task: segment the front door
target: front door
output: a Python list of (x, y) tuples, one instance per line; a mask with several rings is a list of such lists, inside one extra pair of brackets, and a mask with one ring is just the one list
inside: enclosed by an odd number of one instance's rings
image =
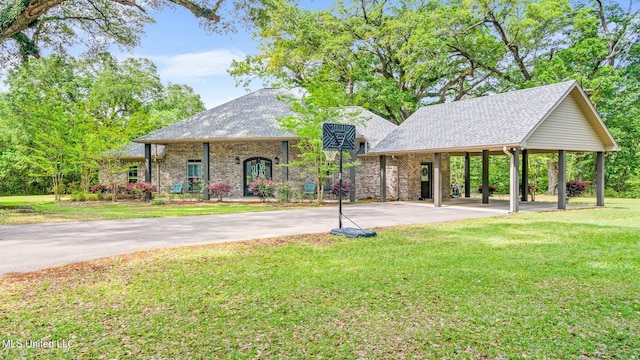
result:
[(433, 198), (432, 187), (433, 176), (432, 167), (433, 164), (430, 162), (425, 163), (421, 163), (420, 172), (421, 170), (421, 198), (425, 199), (429, 199)]
[(272, 162), (270, 159), (259, 157), (254, 157), (244, 161), (244, 185), (244, 196), (254, 196), (254, 194), (248, 190), (249, 185), (254, 181), (256, 177), (260, 176), (266, 179), (272, 179)]

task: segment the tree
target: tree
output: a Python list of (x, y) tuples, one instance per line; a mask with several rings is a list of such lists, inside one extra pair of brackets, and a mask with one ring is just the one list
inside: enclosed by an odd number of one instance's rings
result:
[[(294, 134), (300, 138), (295, 145), (300, 152), (294, 160), (289, 162), (286, 166), (302, 166), (303, 170), (312, 174), (318, 187), (317, 198), (318, 204), (322, 201), (324, 193), (324, 183), (328, 175), (337, 171), (338, 167), (334, 161), (328, 160), (322, 148), (322, 124), (326, 122), (337, 123), (349, 122), (353, 117), (336, 108), (321, 107), (317, 104), (326, 104), (328, 100), (319, 97), (302, 99), (282, 98), (297, 115), (280, 118), (278, 121), (281, 128)], [(343, 165), (344, 169), (358, 165), (358, 162), (350, 162)], [(346, 151), (343, 155), (344, 159), (349, 159), (350, 155)]]
[[(590, 0), (584, 3), (565, 0), (460, 0), (445, 2), (412, 0), (397, 2), (381, 0), (353, 2), (339, 1), (329, 10), (305, 10), (286, 0), (277, 0), (270, 3), (254, 20), (256, 37), (260, 40), (260, 53), (233, 63), (230, 73), (242, 84), (260, 77), (281, 86), (302, 88), (310, 94), (333, 92), (336, 105), (359, 105), (399, 124), (421, 105), (444, 102), (569, 80), (577, 80), (603, 115), (607, 124), (625, 151), (608, 155), (607, 177), (617, 176), (621, 185), (636, 173), (638, 148), (628, 130), (636, 124), (631, 117), (637, 74), (630, 72), (640, 39), (640, 15), (633, 0), (626, 9), (614, 1)], [(588, 177), (594, 167), (593, 156), (587, 154), (571, 157), (569, 167)]]
[[(127, 47), (137, 46), (144, 25), (155, 21), (147, 13), (146, 9), (156, 10), (178, 6), (185, 8), (200, 20), (203, 27), (214, 31), (228, 29), (231, 25), (231, 21), (221, 21), (221, 16), (223, 0), (192, 1), (188, 0), (155, 0), (145, 1), (141, 4), (133, 0), (0, 0), (0, 65), (15, 64), (17, 61), (40, 57), (43, 47), (58, 54), (64, 54), (66, 48), (80, 44), (87, 46), (90, 51), (96, 53), (104, 50), (112, 43)], [(235, 7), (242, 5), (245, 1), (239, 1)]]
[[(81, 111), (78, 96), (78, 83), (74, 80), (73, 66), (58, 57), (52, 57), (40, 62), (27, 63), (18, 71), (12, 72), (6, 82), (15, 89), (7, 95), (12, 108), (13, 120), (30, 142), (17, 144), (23, 154), (22, 158), (32, 166), (30, 175), (50, 177), (56, 200), (60, 200), (63, 189), (65, 177), (71, 172), (74, 165), (79, 160), (72, 149), (78, 138), (78, 130), (87, 119)], [(29, 79), (38, 79), (30, 82)]]
[[(9, 73), (7, 81), (10, 90), (0, 98), (0, 143), (6, 143), (11, 151), (0, 151), (0, 159), (10, 159), (18, 157), (29, 164), (30, 174), (50, 177), (58, 198), (63, 185), (73, 179), (80, 182), (82, 189), (87, 190), (105, 154), (120, 149), (132, 139), (203, 110), (204, 106), (198, 95), (194, 94), (191, 88), (181, 85), (163, 86), (152, 63), (143, 59), (129, 59), (120, 63), (107, 54), (102, 54), (91, 60), (77, 60), (54, 56), (31, 60)], [(10, 165), (14, 169), (21, 166), (20, 161)], [(10, 176), (14, 171), (6, 171), (6, 176)]]

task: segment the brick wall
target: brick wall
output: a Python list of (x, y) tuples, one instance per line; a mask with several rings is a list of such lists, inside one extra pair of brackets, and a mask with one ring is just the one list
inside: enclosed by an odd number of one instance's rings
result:
[[(244, 196), (243, 181), (243, 169), (244, 161), (250, 158), (261, 157), (272, 160), (272, 177), (276, 181), (280, 183), (283, 179), (283, 166), (279, 166), (273, 163), (276, 156), (282, 163), (283, 159), (281, 141), (258, 141), (254, 142), (221, 142), (217, 143), (211, 142), (209, 147), (210, 165), (210, 182), (222, 181), (232, 185), (232, 191), (228, 197), (235, 198)], [(188, 143), (186, 144), (166, 144), (166, 156), (161, 168), (161, 190), (168, 191), (172, 183), (182, 182), (186, 184), (187, 180), (187, 161), (203, 159), (203, 143)], [(300, 167), (288, 167), (289, 180), (299, 184), (307, 180), (302, 177)], [(293, 159), (298, 152), (289, 141), (289, 160)], [(236, 164), (236, 157), (240, 159), (240, 164)]]
[[(244, 160), (255, 157), (262, 157), (273, 160), (276, 156), (283, 162), (282, 141), (256, 141), (252, 142), (210, 142), (210, 182), (222, 181), (232, 185), (232, 191), (228, 198), (239, 198), (244, 196), (243, 187), (243, 168)], [(433, 154), (413, 154), (403, 156), (387, 157), (387, 199), (396, 199), (399, 186), (401, 200), (417, 200), (420, 196), (420, 166), (422, 162), (433, 162)], [(169, 192), (173, 183), (187, 183), (187, 160), (202, 160), (203, 143), (166, 144), (166, 157), (153, 163), (152, 181), (160, 192)], [(356, 199), (378, 199), (380, 195), (380, 167), (379, 156), (365, 156), (357, 158), (362, 164), (356, 167)], [(444, 152), (441, 156), (442, 192), (443, 198), (447, 198), (450, 191), (449, 176), (449, 155)], [(288, 167), (289, 180), (297, 184), (314, 181), (313, 174), (302, 173), (302, 168), (298, 166)], [(272, 165), (272, 174), (274, 181), (281, 182), (283, 178), (283, 166)], [(294, 145), (295, 141), (289, 141), (289, 160), (294, 160), (299, 152)], [(144, 162), (131, 162), (138, 165), (138, 181), (144, 181)], [(345, 179), (349, 178), (349, 168), (345, 172)], [(123, 174), (122, 181), (126, 183), (126, 174)], [(236, 157), (240, 158), (240, 164), (236, 164)]]
[[(401, 197), (402, 200), (417, 200), (421, 194), (421, 176), (420, 171), (421, 163), (425, 162), (429, 162), (433, 163), (434, 158), (433, 154), (411, 154), (403, 157), (398, 157), (399, 164)], [(442, 153), (440, 162), (441, 178), (441, 189), (443, 199), (447, 199), (450, 191), (450, 184), (449, 153)]]

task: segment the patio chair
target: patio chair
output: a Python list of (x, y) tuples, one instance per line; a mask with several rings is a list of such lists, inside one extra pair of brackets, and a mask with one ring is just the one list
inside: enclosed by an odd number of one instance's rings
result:
[(177, 183), (171, 185), (171, 193), (178, 194), (182, 194), (184, 185), (183, 183)]
[(303, 195), (305, 199), (308, 195), (310, 199), (314, 197), (316, 193), (316, 184), (314, 183), (307, 183), (303, 184)]

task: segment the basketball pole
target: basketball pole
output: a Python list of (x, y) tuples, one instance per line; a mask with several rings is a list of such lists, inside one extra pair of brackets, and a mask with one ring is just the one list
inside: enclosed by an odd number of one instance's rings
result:
[(344, 138), (340, 145), (339, 152), (340, 159), (339, 162), (339, 229), (342, 229), (342, 203), (343, 191), (342, 187), (343, 183), (342, 184), (343, 179), (342, 175), (343, 167), (343, 160), (342, 151), (344, 142)]

